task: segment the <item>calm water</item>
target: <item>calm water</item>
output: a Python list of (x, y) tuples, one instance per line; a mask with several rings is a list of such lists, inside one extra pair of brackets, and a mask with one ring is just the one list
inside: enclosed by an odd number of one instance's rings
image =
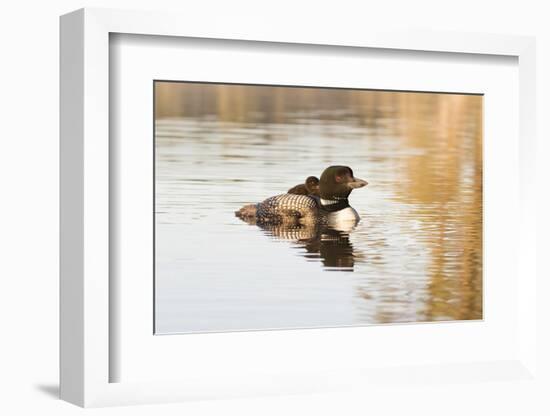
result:
[[(482, 97), (474, 96), (248, 87), (208, 86), (165, 83), (157, 87), (156, 164), (156, 331), (162, 333), (353, 325), (422, 321), (482, 319), (482, 153)], [(289, 229), (264, 229), (244, 223), (233, 215), (237, 208), (284, 192), (310, 175), (319, 176), (325, 167), (335, 164), (349, 165), (358, 177), (368, 180), (369, 186), (353, 191), (349, 200), (362, 219), (351, 233), (315, 228)]]

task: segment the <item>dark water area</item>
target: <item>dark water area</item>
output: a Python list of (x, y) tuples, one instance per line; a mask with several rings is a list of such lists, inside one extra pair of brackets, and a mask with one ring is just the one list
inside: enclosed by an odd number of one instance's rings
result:
[[(156, 177), (155, 236), (156, 249), (155, 298), (157, 333), (167, 333), (378, 324), (389, 323), (482, 319), (482, 96), (465, 95), (175, 83), (156, 83), (155, 173)], [(356, 226), (341, 230), (326, 226), (262, 227), (247, 224), (234, 216), (234, 210), (284, 192), (311, 175), (319, 176), (325, 167), (336, 164), (351, 166), (358, 177), (368, 180), (369, 186), (352, 191), (350, 202), (362, 219)]]

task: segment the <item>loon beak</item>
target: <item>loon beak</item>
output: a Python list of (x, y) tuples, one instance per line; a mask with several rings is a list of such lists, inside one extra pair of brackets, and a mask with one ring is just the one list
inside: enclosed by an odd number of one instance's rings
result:
[(354, 177), (347, 185), (350, 187), (348, 188), (355, 189), (360, 188), (365, 186), (368, 185), (368, 182), (364, 180), (357, 178)]

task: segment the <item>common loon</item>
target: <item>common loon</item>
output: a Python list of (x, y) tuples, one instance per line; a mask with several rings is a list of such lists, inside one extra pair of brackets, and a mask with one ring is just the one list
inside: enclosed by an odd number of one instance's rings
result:
[(356, 211), (349, 205), (348, 198), (353, 189), (364, 187), (368, 184), (365, 180), (354, 177), (352, 169), (346, 166), (330, 166), (324, 170), (321, 176), (319, 186), (320, 190), (319, 196), (286, 194), (271, 197), (258, 204), (245, 205), (240, 210), (235, 212), (236, 216), (249, 223), (255, 223), (259, 225), (266, 224), (301, 225), (314, 224), (324, 224), (345, 230), (354, 227), (360, 219)]
[(319, 196), (319, 179), (314, 176), (309, 176), (304, 183), (295, 186), (291, 188), (287, 191), (288, 194), (303, 195), (310, 195)]

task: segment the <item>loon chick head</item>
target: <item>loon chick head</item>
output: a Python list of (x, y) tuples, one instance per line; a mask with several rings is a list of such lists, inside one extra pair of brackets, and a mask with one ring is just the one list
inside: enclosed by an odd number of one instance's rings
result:
[(321, 176), (319, 185), (320, 191), (320, 196), (322, 205), (329, 205), (341, 201), (346, 200), (352, 191), (352, 190), (366, 186), (369, 182), (355, 177), (351, 168), (346, 166), (330, 166), (324, 170)]
[(314, 176), (310, 176), (306, 179), (305, 183), (305, 186), (308, 192), (308, 194), (318, 196), (320, 195), (320, 182), (318, 178)]
[(287, 191), (288, 194), (303, 195), (310, 195), (319, 196), (319, 179), (314, 176), (309, 176), (304, 183), (295, 186), (291, 188)]

